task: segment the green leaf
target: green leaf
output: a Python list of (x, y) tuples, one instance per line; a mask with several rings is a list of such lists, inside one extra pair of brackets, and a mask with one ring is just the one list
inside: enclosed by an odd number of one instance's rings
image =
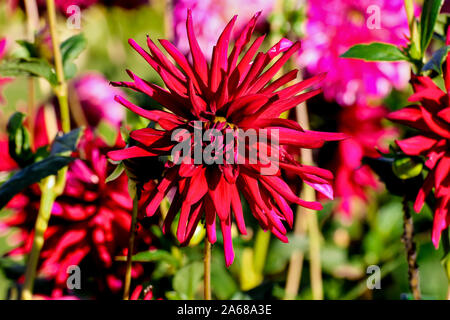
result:
[(147, 262), (164, 261), (168, 263), (173, 266), (178, 266), (178, 260), (169, 253), (169, 252), (162, 250), (156, 249), (158, 250), (152, 250), (136, 253), (138, 254), (133, 255), (132, 260), (132, 261), (141, 262)]
[(19, 40), (15, 41), (20, 45), (20, 51), (14, 55), (17, 57), (28, 59), (31, 58), (38, 58), (39, 56), (39, 51), (35, 44), (25, 40)]
[(120, 177), (123, 172), (124, 172), (125, 168), (122, 162), (120, 162), (116, 167), (112, 173), (106, 178), (105, 183), (107, 183), (111, 182), (115, 180), (119, 177)]
[(308, 239), (303, 236), (298, 236), (294, 235), (289, 237), (289, 243), (283, 243), (279, 241), (272, 241), (270, 245), (264, 269), (264, 272), (268, 274), (273, 274), (278, 273), (283, 271), (287, 264), (293, 252), (297, 250), (300, 250), (304, 252), (308, 249)]
[(7, 129), (8, 135), (9, 151), (11, 158), (17, 162), (20, 167), (24, 167), (34, 162), (34, 157), (30, 142), (30, 137), (27, 129), (25, 128), (23, 123), (25, 118), (25, 115), (19, 112), (15, 112), (10, 118), (8, 122)]
[(57, 79), (52, 67), (48, 62), (43, 59), (33, 58), (10, 61), (6, 61), (0, 65), (0, 75), (7, 76), (21, 76), (28, 75), (45, 78), (49, 83), (53, 86), (57, 84)]
[(51, 175), (55, 175), (60, 170), (74, 160), (75, 158), (58, 156), (51, 156), (43, 160), (32, 164), (19, 171), (0, 187), (0, 209), (4, 207), (15, 195), (19, 193), (27, 187), (42, 180), (44, 178)]
[(51, 151), (51, 155), (60, 155), (69, 152), (71, 152), (75, 151), (80, 137), (81, 136), (82, 128), (76, 128), (68, 133), (60, 136), (57, 136), (54, 141), (52, 145)]
[(425, 0), (423, 5), (420, 23), (420, 46), (422, 54), (423, 55), (431, 40), (434, 30), (435, 25), (443, 2), (443, 0)]
[(423, 72), (427, 71), (432, 70), (436, 71), (438, 74), (442, 74), (442, 65), (444, 60), (447, 56), (448, 53), (450, 49), (450, 46), (446, 46), (439, 49), (435, 52), (434, 53), (429, 61), (423, 66), (422, 71)]
[(391, 44), (375, 42), (368, 44), (359, 44), (351, 47), (348, 51), (341, 55), (341, 57), (346, 58), (350, 58), (361, 59), (367, 61), (395, 61), (408, 60), (408, 59), (399, 48)]
[(76, 73), (76, 66), (73, 62), (87, 46), (87, 41), (83, 34), (79, 34), (71, 37), (67, 39), (60, 45), (64, 71), (65, 76), (66, 80), (72, 78)]
[(99, 123), (96, 129), (96, 133), (111, 147), (115, 145), (118, 135), (119, 134), (116, 128), (107, 121), (103, 119), (99, 122)]
[(238, 291), (239, 287), (227, 268), (225, 266), (225, 262), (223, 258), (223, 254), (216, 251), (218, 253), (213, 253), (213, 261), (216, 261), (211, 266), (211, 284), (215, 295), (218, 299), (223, 300), (229, 299)]
[(204, 273), (203, 264), (200, 262), (194, 262), (187, 265), (180, 269), (175, 275), (173, 279), (173, 287), (176, 292), (184, 299), (191, 300), (195, 298), (195, 294), (203, 278)]

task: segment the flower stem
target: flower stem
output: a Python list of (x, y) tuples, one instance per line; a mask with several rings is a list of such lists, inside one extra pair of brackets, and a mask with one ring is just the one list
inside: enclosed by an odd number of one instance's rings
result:
[[(323, 290), (321, 264), (320, 251), (320, 242), (321, 240), (317, 217), (317, 214), (312, 211), (302, 207), (298, 207), (296, 215), (296, 221), (293, 234), (300, 235), (304, 234), (307, 228), (309, 235), (310, 276), (313, 300), (319, 300), (323, 299)], [(285, 299), (294, 299), (298, 292), (300, 283), (304, 256), (303, 252), (296, 250), (291, 256), (288, 271), (285, 290)], [(309, 122), (306, 103), (303, 103), (297, 106), (296, 111), (297, 119), (304, 130), (309, 130)], [(316, 201), (315, 191), (309, 186), (304, 183), (301, 198), (307, 201)], [(306, 165), (313, 165), (312, 149), (301, 149), (301, 157), (302, 163)]]
[[(36, 0), (26, 0), (24, 1), (27, 20), (27, 37), (29, 41), (34, 43), (35, 39), (35, 33), (39, 27), (39, 14), (36, 2)], [(30, 134), (30, 142), (33, 147), (34, 143), (34, 116), (35, 94), (35, 81), (33, 77), (29, 77), (28, 79), (28, 108), (27, 108), (29, 123), (28, 123)]]
[(125, 278), (124, 284), (123, 299), (125, 300), (129, 300), (130, 287), (131, 283), (132, 259), (134, 248), (135, 239), (136, 233), (136, 228), (138, 209), (138, 202), (139, 202), (137, 193), (134, 194), (133, 201), (132, 219), (131, 221), (130, 234), (128, 246), (127, 258)]
[(405, 247), (408, 265), (409, 283), (413, 296), (415, 300), (421, 300), (421, 295), (419, 285), (419, 272), (417, 263), (416, 259), (417, 257), (416, 246), (413, 240), (414, 227), (409, 205), (408, 201), (406, 198), (403, 200), (404, 222), (404, 231), (402, 239), (404, 243)]
[(209, 241), (207, 236), (205, 236), (204, 253), (204, 300), (211, 300), (211, 248), (211, 244)]
[(62, 59), (61, 51), (60, 50), (58, 34), (56, 28), (56, 21), (55, 4), (54, 0), (46, 0), (49, 26), (52, 42), (53, 50), (54, 65), (58, 84), (54, 88), (55, 94), (57, 97), (59, 103), (61, 114), (62, 131), (66, 133), (70, 131), (70, 115), (68, 101), (68, 89), (64, 74), (63, 64)]
[(31, 252), (28, 258), (25, 275), (25, 280), (21, 298), (24, 300), (28, 300), (32, 299), (33, 288), (39, 256), (44, 243), (44, 234), (47, 228), (53, 205), (56, 196), (53, 190), (55, 183), (55, 176), (50, 176), (42, 180), (41, 186), (42, 194), (40, 202), (40, 206), (34, 229), (34, 237)]

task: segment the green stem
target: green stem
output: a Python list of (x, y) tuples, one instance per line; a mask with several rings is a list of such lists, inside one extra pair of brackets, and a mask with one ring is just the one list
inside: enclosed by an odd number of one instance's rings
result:
[(134, 194), (133, 200), (132, 221), (131, 219), (130, 235), (129, 239), (127, 256), (126, 267), (125, 279), (124, 283), (123, 300), (129, 300), (130, 288), (131, 282), (132, 260), (133, 253), (136, 233), (136, 229), (138, 209), (138, 202), (139, 202), (137, 193)]
[(22, 292), (22, 300), (28, 300), (32, 299), (33, 289), (37, 266), (41, 249), (42, 249), (44, 242), (44, 235), (48, 225), (54, 201), (56, 196), (53, 190), (55, 183), (55, 176), (50, 176), (42, 180), (41, 186), (42, 194), (40, 202), (40, 206), (35, 225), (33, 242), (31, 252), (28, 258), (25, 275), (25, 280)]
[(64, 133), (68, 133), (70, 130), (70, 115), (68, 101), (68, 89), (64, 74), (63, 64), (62, 57), (60, 49), (59, 40), (58, 34), (56, 28), (56, 19), (55, 4), (54, 0), (46, 0), (48, 17), (49, 26), (52, 42), (54, 63), (56, 74), (58, 84), (54, 88), (55, 93), (57, 97), (60, 107), (62, 128)]
[(421, 300), (421, 295), (419, 287), (419, 271), (416, 259), (417, 259), (417, 255), (416, 246), (413, 239), (414, 229), (413, 222), (408, 201), (405, 196), (405, 199), (403, 200), (404, 222), (404, 231), (402, 239), (404, 243), (406, 252), (408, 267), (409, 280), (410, 288), (413, 294), (414, 300)]
[(209, 241), (207, 236), (205, 236), (204, 251), (204, 300), (210, 300), (212, 299), (211, 286), (211, 244)]

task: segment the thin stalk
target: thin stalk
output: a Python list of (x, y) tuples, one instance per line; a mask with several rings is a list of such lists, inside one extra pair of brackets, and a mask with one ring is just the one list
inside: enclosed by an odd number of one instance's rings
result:
[[(40, 187), (42, 194), (40, 208), (36, 222), (32, 249), (27, 261), (24, 286), (22, 294), (22, 299), (31, 299), (32, 297), (34, 282), (37, 271), (37, 266), (41, 250), (44, 244), (44, 235), (47, 228), (54, 202), (57, 196), (63, 193), (68, 168), (66, 167), (59, 171), (57, 177), (50, 176), (42, 180)], [(61, 120), (63, 131), (66, 133), (70, 131), (70, 116), (69, 112), (67, 86), (64, 75), (62, 60), (56, 28), (56, 21), (55, 4), (54, 0), (46, 0), (50, 32), (52, 40), (54, 63), (58, 84), (53, 88), (59, 102), (61, 111)], [(50, 141), (53, 137), (49, 137)]]
[[(317, 215), (314, 211), (298, 206), (296, 214), (296, 221), (294, 231), (294, 235), (303, 235), (307, 230), (309, 234), (310, 275), (313, 300), (319, 300), (323, 299), (323, 289), (321, 265), (320, 250), (320, 243), (321, 239)], [(295, 250), (291, 256), (287, 276), (285, 291), (285, 299), (294, 299), (298, 292), (300, 284), (304, 255), (300, 250)], [(304, 130), (309, 130), (309, 122), (306, 103), (302, 103), (296, 107), (297, 119)], [(315, 191), (309, 186), (304, 183), (302, 191), (301, 198), (307, 201), (316, 201)], [(304, 165), (313, 165), (312, 149), (301, 149), (301, 160)]]
[(139, 203), (137, 192), (133, 199), (132, 222), (131, 220), (130, 234), (128, 246), (127, 258), (126, 265), (126, 269), (124, 285), (123, 298), (125, 300), (129, 300), (130, 288), (131, 282), (132, 260), (133, 253), (136, 233), (136, 228), (138, 209), (138, 201)]
[(416, 246), (413, 239), (414, 229), (413, 222), (409, 205), (406, 197), (403, 201), (404, 221), (404, 231), (402, 239), (404, 243), (407, 259), (408, 265), (409, 283), (413, 296), (415, 300), (421, 300), (421, 295), (419, 285), (419, 271), (416, 259), (417, 255)]
[(55, 176), (49, 176), (42, 181), (41, 186), (42, 195), (40, 202), (40, 206), (34, 229), (34, 237), (31, 251), (27, 263), (25, 275), (25, 281), (23, 287), (21, 296), (22, 300), (28, 300), (32, 299), (33, 289), (37, 266), (41, 250), (44, 243), (44, 235), (47, 228), (53, 204), (56, 196), (53, 190), (55, 183)]
[[(39, 27), (39, 14), (36, 2), (36, 0), (24, 0), (27, 20), (27, 37), (30, 42), (35, 42), (35, 34)], [(35, 81), (33, 77), (29, 77), (27, 80), (28, 84), (28, 99), (27, 103), (28, 105), (27, 109), (29, 122), (28, 124), (30, 133), (30, 140), (32, 147), (34, 144), (34, 117), (35, 95)]]
[(54, 63), (56, 74), (58, 84), (54, 88), (55, 94), (57, 97), (60, 106), (61, 116), (62, 129), (64, 133), (68, 133), (70, 130), (70, 115), (68, 101), (68, 89), (64, 74), (63, 64), (62, 57), (60, 49), (59, 40), (58, 34), (56, 28), (56, 21), (55, 4), (54, 0), (46, 0), (48, 17), (49, 25), (50, 32), (52, 40), (53, 52)]
[(211, 288), (211, 244), (209, 241), (207, 236), (205, 236), (204, 251), (204, 300), (210, 300), (212, 299)]
[(254, 250), (254, 269), (256, 273), (262, 276), (265, 265), (267, 255), (271, 237), (271, 233), (263, 230), (264, 229), (259, 228), (257, 232), (255, 241)]

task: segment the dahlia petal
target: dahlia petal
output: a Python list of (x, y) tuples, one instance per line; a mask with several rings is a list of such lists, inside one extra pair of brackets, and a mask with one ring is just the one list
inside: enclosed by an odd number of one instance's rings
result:
[(216, 223), (215, 225), (216, 217), (216, 210), (212, 201), (209, 197), (206, 197), (204, 202), (205, 208), (205, 219), (207, 235), (209, 240), (212, 245), (216, 242)]
[(439, 110), (441, 103), (441, 99), (445, 97), (446, 96), (444, 92), (441, 91), (443, 90), (437, 89), (426, 89), (419, 91), (411, 95), (408, 100), (410, 102), (422, 102), (424, 107), (426, 107), (429, 111), (434, 112), (438, 110)]
[(419, 107), (417, 106), (409, 106), (411, 107), (406, 107), (396, 111), (392, 112), (387, 115), (387, 119), (391, 120), (392, 121), (400, 122), (401, 121), (414, 122), (418, 121), (423, 118)]
[(221, 228), (223, 237), (224, 247), (224, 253), (225, 257), (226, 267), (228, 267), (233, 263), (234, 259), (234, 251), (232, 242), (231, 229), (231, 219), (229, 216), (228, 219), (220, 221)]
[(284, 89), (274, 93), (276, 95), (281, 99), (285, 99), (294, 95), (302, 91), (315, 85), (320, 82), (325, 78), (326, 74), (327, 73), (322, 73), (318, 75), (317, 75), (306, 80), (300, 82)]
[(321, 89), (317, 89), (283, 100), (279, 100), (274, 103), (257, 115), (258, 118), (262, 117), (263, 118), (270, 118), (279, 117), (282, 113), (291, 109), (295, 107), (301, 103), (317, 95), (323, 91)]
[(437, 116), (448, 123), (450, 123), (450, 107), (447, 107), (437, 113)]
[(247, 234), (243, 213), (242, 206), (238, 190), (235, 184), (231, 188), (231, 204), (234, 214), (237, 226), (241, 234), (245, 235)]
[(229, 87), (232, 91), (242, 82), (244, 78), (247, 74), (250, 69), (252, 60), (264, 40), (265, 35), (258, 37), (247, 51), (244, 56), (239, 63), (235, 70), (231, 73)]
[(288, 39), (282, 39), (278, 44), (277, 48), (273, 52), (269, 51), (268, 54), (270, 58), (276, 55), (281, 51), (282, 53), (287, 48), (289, 48), (269, 69), (258, 78), (252, 87), (252, 90), (258, 91), (263, 87), (269, 82), (293, 54), (297, 52), (300, 48), (300, 42), (296, 41), (293, 45)]
[(206, 60), (200, 48), (195, 35), (194, 30), (192, 19), (192, 13), (190, 9), (188, 9), (186, 25), (188, 38), (189, 43), (194, 64), (194, 68), (199, 75), (202, 80), (204, 84), (208, 84), (208, 69)]
[(179, 242), (181, 244), (185, 242), (186, 231), (189, 214), (191, 209), (191, 205), (187, 202), (184, 202), (182, 205), (176, 235)]
[(416, 136), (402, 140), (397, 140), (396, 143), (405, 154), (410, 155), (420, 155), (432, 148), (437, 142), (435, 139), (429, 137), (418, 135), (420, 136)]
[(216, 92), (218, 87), (222, 80), (220, 71), (221, 69), (227, 72), (228, 64), (227, 60), (228, 54), (228, 50), (229, 42), (232, 30), (237, 18), (236, 14), (229, 22), (222, 32), (213, 51), (210, 78), (210, 87), (212, 92)]
[(257, 110), (268, 101), (268, 97), (264, 95), (258, 94), (249, 94), (251, 95), (246, 95), (238, 98), (233, 101), (228, 108), (227, 113), (227, 117), (233, 117), (235, 113), (239, 116), (242, 116), (242, 109), (244, 108), (249, 110), (246, 112), (254, 112)]
[(146, 157), (157, 156), (161, 154), (151, 152), (141, 148), (137, 146), (133, 146), (124, 149), (111, 151), (107, 153), (108, 157), (114, 161), (121, 161), (127, 159), (141, 157)]
[(187, 80), (184, 74), (168, 59), (166, 57), (161, 51), (153, 42), (149, 36), (147, 34), (147, 44), (151, 52), (158, 60), (159, 64), (163, 65), (172, 75), (179, 79), (180, 82), (186, 82)]
[(449, 199), (448, 197), (444, 199), (440, 201), (439, 200), (440, 204), (438, 204), (437, 209), (435, 212), (433, 224), (432, 235), (432, 241), (436, 249), (439, 247), (439, 243), (442, 231), (448, 226), (446, 219), (446, 218), (448, 214), (448, 205), (450, 197)]
[(182, 203), (182, 199), (180, 195), (176, 195), (173, 200), (171, 204), (163, 224), (162, 230), (164, 234), (167, 234), (170, 230), (170, 229), (175, 217), (178, 213), (178, 212), (181, 208)]
[(264, 94), (272, 93), (273, 92), (291, 81), (297, 78), (298, 71), (299, 70), (295, 69), (285, 74), (273, 82), (269, 85), (259, 91), (259, 93)]
[(422, 115), (425, 122), (433, 132), (445, 138), (450, 139), (450, 124), (448, 124), (436, 118), (427, 110), (424, 107), (420, 106), (421, 112), (422, 110)]
[(434, 173), (432, 170), (428, 175), (424, 182), (423, 186), (420, 189), (416, 198), (414, 205), (414, 210), (418, 213), (420, 212), (422, 208), (426, 198), (432, 189), (434, 180)]
[(255, 14), (247, 24), (236, 41), (232, 53), (230, 54), (229, 61), (229, 67), (228, 72), (233, 71), (236, 66), (237, 60), (244, 46), (250, 41), (252, 33), (253, 33), (258, 18), (261, 14), (261, 11)]
[(442, 181), (450, 175), (450, 153), (447, 153), (439, 162), (436, 167), (434, 172), (435, 176), (435, 187), (436, 189), (441, 185)]
[(205, 174), (206, 169), (201, 167), (196, 170), (196, 172), (192, 177), (190, 181), (188, 192), (186, 198), (186, 202), (192, 205), (199, 201), (208, 191), (208, 185)]
[(230, 189), (231, 187), (229, 183), (225, 179), (221, 174), (219, 180), (214, 190), (210, 183), (208, 191), (209, 195), (213, 202), (220, 220), (225, 220), (230, 215), (231, 197)]
[(169, 131), (164, 131), (158, 130), (151, 128), (145, 128), (141, 129), (135, 130), (130, 133), (130, 137), (135, 140), (141, 143), (147, 147), (151, 147), (151, 146), (160, 148), (163, 147), (168, 147), (169, 149), (172, 147), (170, 138), (171, 134)]
[[(165, 49), (172, 57), (175, 61), (186, 74), (189, 79), (193, 82), (196, 89), (196, 90), (200, 91), (200, 87), (198, 81), (197, 82), (197, 74), (195, 74), (185, 56), (171, 43), (167, 40), (163, 39), (158, 40)], [(201, 79), (198, 79), (199, 80), (201, 81)]]
[(188, 245), (195, 232), (202, 215), (200, 214), (203, 208), (202, 203), (197, 203), (192, 207), (190, 217), (189, 215), (188, 225), (186, 229), (185, 239), (182, 245)]
[(306, 180), (304, 180), (304, 182), (312, 187), (312, 188), (321, 193), (329, 199), (332, 200), (334, 199), (333, 192), (333, 188), (331, 184), (325, 183), (313, 183)]

